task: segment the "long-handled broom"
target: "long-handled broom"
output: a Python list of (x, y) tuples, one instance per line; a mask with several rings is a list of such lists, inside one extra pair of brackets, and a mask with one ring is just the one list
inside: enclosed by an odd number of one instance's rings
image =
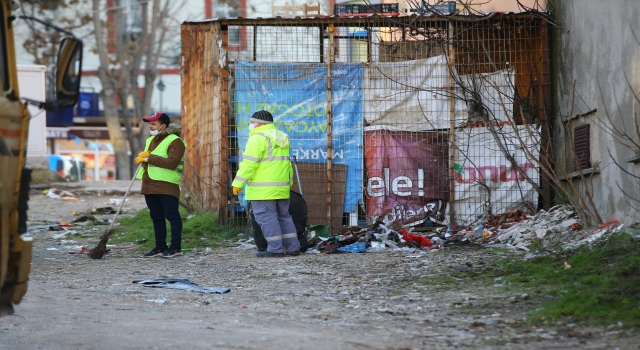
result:
[(123, 207), (130, 190), (143, 163), (140, 163), (137, 168), (131, 181), (127, 189), (120, 205), (109, 227), (103, 235), (100, 240), (96, 247), (93, 248), (88, 254), (90, 258), (95, 259), (99, 259), (103, 258), (107, 251), (106, 247), (108, 240), (112, 235), (115, 230), (113, 227), (117, 219), (120, 212)]

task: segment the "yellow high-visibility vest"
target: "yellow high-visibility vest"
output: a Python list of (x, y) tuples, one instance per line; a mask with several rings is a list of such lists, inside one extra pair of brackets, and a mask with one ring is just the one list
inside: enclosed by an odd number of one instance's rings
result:
[[(148, 164), (147, 169), (149, 173), (149, 177), (154, 180), (168, 182), (176, 184), (179, 184), (183, 168), (183, 158), (175, 169), (168, 169), (150, 164)], [(174, 134), (169, 134), (150, 154), (164, 158), (168, 158), (168, 148), (173, 141), (180, 138)], [(145, 151), (148, 151), (151, 141), (156, 136), (151, 136), (146, 141)], [(142, 179), (145, 169), (144, 167), (141, 167), (136, 177), (138, 179)], [(184, 144), (186, 148), (186, 142), (181, 140)]]
[(290, 197), (290, 188), (293, 183), (293, 171), (290, 159), (290, 145), (288, 136), (279, 130), (272, 124), (267, 124), (250, 131), (250, 136), (242, 156), (242, 160), (232, 186), (242, 188), (246, 185), (245, 198), (249, 200), (262, 200), (285, 199)]

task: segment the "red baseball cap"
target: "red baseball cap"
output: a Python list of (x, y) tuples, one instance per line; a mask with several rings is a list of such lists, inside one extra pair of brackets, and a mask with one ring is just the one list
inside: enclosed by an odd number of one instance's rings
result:
[(155, 112), (154, 114), (148, 117), (143, 118), (144, 123), (145, 122), (149, 122), (158, 121), (164, 124), (168, 124), (170, 123), (170, 119), (166, 113), (162, 112)]

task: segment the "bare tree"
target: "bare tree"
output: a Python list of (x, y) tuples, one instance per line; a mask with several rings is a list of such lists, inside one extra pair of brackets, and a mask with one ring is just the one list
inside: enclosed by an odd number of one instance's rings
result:
[[(166, 0), (136, 1), (115, 0), (113, 8), (104, 8), (99, 0), (92, 0), (93, 20), (95, 30), (96, 48), (100, 61), (98, 76), (102, 85), (101, 96), (110, 137), (116, 156), (116, 164), (118, 171), (118, 179), (131, 179), (134, 166), (133, 159), (144, 146), (144, 141), (148, 134), (146, 128), (141, 128), (142, 118), (150, 113), (151, 98), (158, 73), (158, 69), (162, 56), (163, 48), (167, 43), (167, 33), (173, 31), (177, 33), (179, 28), (176, 23), (169, 23), (172, 6), (179, 8), (180, 4)], [(132, 16), (139, 19), (139, 25), (132, 32), (123, 20), (131, 19)], [(144, 70), (143, 96), (140, 96), (138, 77)], [(96, 14), (113, 14), (113, 23), (105, 22), (103, 17)], [(128, 103), (130, 95), (134, 105), (132, 116)], [(119, 98), (120, 106), (116, 103), (116, 94)], [(122, 122), (118, 112), (120, 107)], [(120, 128), (123, 124), (125, 131)]]

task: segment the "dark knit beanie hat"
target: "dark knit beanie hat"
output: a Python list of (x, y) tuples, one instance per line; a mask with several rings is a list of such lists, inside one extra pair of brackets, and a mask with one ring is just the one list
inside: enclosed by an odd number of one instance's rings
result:
[(264, 124), (272, 124), (273, 122), (273, 117), (271, 113), (267, 111), (263, 110), (262, 110), (253, 114), (250, 120), (250, 122), (256, 122)]

